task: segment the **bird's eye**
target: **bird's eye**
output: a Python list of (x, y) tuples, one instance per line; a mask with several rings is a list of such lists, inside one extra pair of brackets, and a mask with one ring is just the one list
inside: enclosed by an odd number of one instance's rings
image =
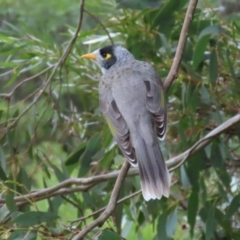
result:
[(106, 60), (112, 57), (112, 55), (108, 53), (103, 53), (102, 55), (105, 60), (106, 58)]

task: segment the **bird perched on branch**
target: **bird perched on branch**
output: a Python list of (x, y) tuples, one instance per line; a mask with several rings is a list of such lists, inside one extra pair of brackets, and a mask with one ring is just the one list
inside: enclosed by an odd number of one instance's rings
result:
[(103, 74), (99, 83), (99, 94), (100, 104), (103, 114), (116, 141), (123, 154), (132, 166), (139, 168), (143, 198), (147, 201), (151, 199), (160, 199), (162, 196), (169, 197), (170, 181), (169, 173), (167, 168), (159, 146), (158, 139), (163, 140), (165, 136), (167, 116), (166, 107), (165, 96), (161, 80), (152, 66), (146, 62), (136, 60), (132, 54), (126, 49), (120, 46), (110, 45), (97, 50), (91, 53), (83, 55), (82, 58), (95, 60), (100, 67)]

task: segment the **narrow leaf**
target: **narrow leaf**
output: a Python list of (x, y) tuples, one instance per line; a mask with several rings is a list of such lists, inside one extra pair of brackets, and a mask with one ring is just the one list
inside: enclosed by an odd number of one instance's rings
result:
[(165, 212), (161, 214), (158, 220), (157, 233), (156, 239), (166, 240), (168, 239), (166, 229), (167, 218), (167, 214)]
[(206, 224), (206, 240), (209, 240), (213, 238), (214, 236), (214, 232), (216, 229), (216, 220), (214, 216), (214, 209), (212, 206), (209, 210), (207, 219)]
[(100, 235), (97, 239), (100, 240), (122, 240), (122, 237), (112, 231), (108, 229), (104, 229)]
[(240, 193), (234, 197), (231, 202), (226, 213), (226, 218), (228, 219), (234, 215), (239, 209), (240, 205)]
[(173, 237), (174, 234), (176, 229), (177, 223), (177, 206), (174, 210), (169, 216), (167, 220), (166, 231), (167, 231), (167, 235), (169, 238)]
[(192, 237), (193, 237), (194, 232), (194, 228), (196, 220), (198, 208), (199, 200), (198, 196), (198, 192), (194, 190), (193, 190), (189, 198), (188, 203), (188, 207), (187, 212), (188, 222), (191, 228), (190, 232)]
[(14, 193), (10, 191), (6, 194), (5, 201), (6, 199), (6, 204), (10, 212), (18, 211), (17, 210), (16, 202), (14, 200)]
[(204, 55), (204, 51), (205, 53), (210, 37), (210, 35), (205, 35), (197, 42), (193, 56), (193, 68), (196, 70), (201, 62), (202, 62)]
[(211, 82), (215, 82), (217, 80), (218, 74), (218, 61), (216, 51), (214, 48), (211, 52), (210, 58), (209, 73), (209, 77)]
[(17, 224), (28, 227), (29, 226), (33, 226), (37, 224), (40, 224), (44, 222), (51, 222), (56, 220), (57, 219), (57, 215), (54, 214), (49, 212), (26, 212), (16, 217), (13, 221), (14, 222)]
[(32, 231), (28, 232), (30, 231), (21, 230), (17, 230), (13, 232), (10, 236), (8, 240), (34, 240), (38, 237), (37, 236), (36, 232)]

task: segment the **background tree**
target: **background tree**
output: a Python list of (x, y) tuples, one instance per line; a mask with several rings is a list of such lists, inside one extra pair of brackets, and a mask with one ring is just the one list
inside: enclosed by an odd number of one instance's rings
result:
[[(0, 234), (3, 239), (71, 239), (76, 239), (85, 227), (91, 225), (108, 204), (120, 167), (126, 172), (128, 167), (115, 144), (102, 116), (99, 108), (97, 87), (100, 71), (94, 64), (83, 61), (79, 56), (85, 53), (111, 43), (118, 44), (126, 47), (139, 59), (153, 63), (160, 76), (165, 80), (171, 68), (189, 1), (185, 0), (151, 1), (90, 0), (85, 2), (62, 0), (54, 1), (12, 1), (2, 0), (0, 12), (0, 98)], [(239, 186), (240, 140), (240, 20), (238, 0), (229, 2), (212, 0), (204, 0), (199, 2), (189, 29), (187, 40), (178, 75), (168, 92), (168, 133), (165, 141), (160, 144), (172, 174), (172, 185), (170, 198), (145, 202), (140, 193), (139, 177), (136, 169), (130, 169), (127, 177), (121, 185), (118, 204), (108, 221), (88, 233), (85, 239), (219, 239), (240, 239)]]

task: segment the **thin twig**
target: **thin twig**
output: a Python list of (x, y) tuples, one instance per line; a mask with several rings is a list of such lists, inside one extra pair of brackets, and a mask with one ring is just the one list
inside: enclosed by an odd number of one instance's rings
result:
[(165, 81), (164, 82), (164, 86), (165, 92), (167, 92), (172, 83), (178, 76), (178, 72), (182, 58), (184, 49), (186, 44), (188, 33), (189, 27), (191, 22), (193, 18), (194, 12), (196, 8), (198, 1), (199, 0), (190, 0), (182, 28), (180, 35), (179, 41), (175, 55), (171, 68), (167, 77)]
[(108, 31), (101, 21), (96, 17), (88, 11), (85, 9), (84, 8), (84, 12), (85, 12), (94, 19), (96, 20), (94, 21), (97, 21), (101, 26), (106, 33), (112, 45), (114, 45), (114, 42)]
[(121, 169), (115, 184), (113, 190), (108, 204), (106, 208), (102, 214), (95, 220), (88, 225), (79, 233), (72, 239), (75, 240), (83, 239), (88, 233), (89, 232), (96, 227), (103, 224), (109, 217), (111, 215), (115, 208), (117, 203), (117, 199), (123, 182), (126, 176), (129, 169), (130, 165), (126, 159)]
[[(82, 221), (87, 219), (104, 211), (105, 210), (107, 206), (104, 207), (86, 216), (73, 220), (69, 221), (72, 223)], [(117, 204), (119, 204), (129, 199), (134, 197), (135, 196), (136, 196), (142, 192), (142, 190), (139, 190), (135, 192), (117, 201)]]
[(218, 136), (222, 133), (227, 131), (230, 128), (236, 124), (240, 122), (240, 114), (238, 114), (233, 117), (229, 119), (214, 129), (205, 136), (198, 141), (189, 149), (183, 153), (167, 161), (168, 168), (170, 168), (172, 172), (173, 171), (180, 166), (191, 156), (200, 149), (204, 147), (209, 143), (210, 143), (212, 139), (216, 138)]
[[(35, 190), (35, 191), (28, 194), (19, 196), (14, 198), (14, 201), (17, 202), (28, 201), (25, 199), (34, 199), (34, 201), (36, 201), (51, 197), (53, 196), (65, 194), (78, 191), (86, 191), (90, 188), (104, 181), (107, 181), (112, 179), (116, 179), (119, 174), (120, 174), (120, 170), (112, 172), (105, 174), (99, 175), (86, 178), (71, 178), (64, 181), (54, 186), (47, 188), (46, 188), (39, 190)], [(138, 170), (139, 169), (135, 168), (134, 169), (130, 169), (128, 176), (136, 175), (138, 174)], [(0, 204), (4, 204), (5, 200), (4, 199), (0, 199)], [(69, 187), (72, 185), (78, 185), (78, 187), (73, 188)], [(6, 185), (9, 181), (5, 181)], [(3, 183), (0, 184), (3, 185)]]
[(19, 87), (28, 82), (42, 75), (54, 67), (56, 65), (51, 65), (53, 66), (50, 66), (46, 68), (40, 72), (30, 77), (25, 79), (16, 85), (10, 93), (4, 94), (0, 94), (0, 97), (10, 98)]
[[(68, 202), (76, 208), (77, 208), (80, 213), (83, 214), (83, 211), (80, 207), (78, 203), (76, 203), (72, 200), (68, 198), (63, 195), (60, 196), (64, 199), (64, 200)], [(86, 224), (85, 220), (83, 218), (84, 223)]]
[[(86, 220), (86, 219), (98, 214), (105, 210), (107, 206), (104, 207), (86, 216), (70, 221), (72, 223), (80, 221)], [(143, 191), (141, 189), (137, 191), (117, 201), (117, 204), (119, 204), (138, 195)], [(171, 186), (177, 183), (177, 181), (173, 182), (172, 181)]]

